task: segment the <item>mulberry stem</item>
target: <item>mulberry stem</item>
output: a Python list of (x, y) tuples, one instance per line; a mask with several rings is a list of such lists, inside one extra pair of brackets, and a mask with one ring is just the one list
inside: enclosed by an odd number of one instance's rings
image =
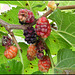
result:
[(20, 44), (18, 44), (13, 32), (9, 31), (9, 33), (11, 36), (13, 41), (17, 47), (19, 52), (20, 60), (21, 58), (21, 63), (23, 64), (22, 73), (23, 75), (24, 73), (24, 67), (22, 55), (21, 56), (22, 51), (19, 45)]

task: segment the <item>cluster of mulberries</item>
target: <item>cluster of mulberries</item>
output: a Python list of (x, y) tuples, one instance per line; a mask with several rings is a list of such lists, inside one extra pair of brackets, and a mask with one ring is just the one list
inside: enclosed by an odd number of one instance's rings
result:
[(31, 44), (28, 48), (27, 52), (27, 56), (28, 60), (32, 61), (33, 60), (37, 57), (39, 59), (38, 63), (38, 67), (40, 71), (44, 72), (48, 72), (49, 68), (50, 68), (51, 64), (50, 58), (46, 55), (45, 56), (43, 50), (45, 50), (45, 48), (41, 40), (38, 40), (36, 44)]
[[(37, 57), (39, 59), (38, 64), (39, 70), (43, 72), (48, 72), (49, 68), (50, 68), (51, 64), (50, 58), (46, 55), (44, 53), (45, 48), (43, 43), (42, 40), (37, 39), (38, 35), (39, 36), (42, 38), (46, 38), (50, 35), (51, 29), (49, 22), (46, 18), (47, 17), (41, 17), (41, 19), (40, 17), (36, 23), (35, 29), (32, 27), (31, 26), (27, 27), (28, 28), (24, 30), (24, 34), (23, 34), (25, 37), (25, 42), (26, 40), (28, 44), (30, 44), (30, 46), (28, 48), (27, 52), (27, 56), (28, 60), (32, 61), (33, 60)], [(18, 50), (15, 46), (12, 46), (12, 42), (11, 38), (10, 38), (7, 36), (3, 36), (2, 43), (2, 45), (6, 47), (6, 49), (4, 53), (4, 55), (7, 59), (11, 59), (15, 57), (16, 57)], [(18, 14), (19, 23), (22, 25), (27, 24), (34, 22), (34, 17), (33, 13), (29, 10), (25, 9), (21, 9)]]
[[(41, 17), (41, 19), (40, 17), (36, 23), (35, 29), (32, 27), (31, 26), (27, 27), (28, 28), (24, 30), (24, 34), (23, 34), (25, 37), (25, 42), (26, 40), (28, 44), (30, 44), (29, 48), (28, 46), (27, 55), (27, 59), (31, 61), (35, 59), (37, 57), (39, 59), (38, 64), (39, 70), (44, 72), (48, 72), (48, 71), (50, 67), (51, 62), (50, 61), (49, 57), (44, 55), (44, 52), (45, 48), (42, 41), (37, 38), (39, 36), (42, 38), (46, 38), (50, 35), (51, 29), (49, 22), (46, 18), (47, 17)], [(21, 9), (18, 14), (19, 22), (20, 23), (23, 25), (34, 22), (34, 17), (33, 13), (29, 10), (25, 9)]]
[(44, 56), (44, 52), (42, 51), (46, 49), (45, 48), (43, 45), (42, 41), (40, 41), (38, 40), (36, 44), (31, 44), (28, 48), (27, 53), (27, 57), (30, 61), (31, 60), (30, 55), (32, 58), (32, 59), (36, 57), (39, 59), (42, 59)]
[(11, 45), (14, 43), (12, 43), (12, 39), (8, 36), (3, 36), (2, 41), (2, 46), (5, 46), (4, 56), (8, 59), (12, 59), (12, 58), (16, 57), (18, 50), (15, 46)]
[[(32, 42), (32, 44), (36, 42), (37, 38), (36, 39), (36, 34), (39, 36), (43, 37), (41, 38), (46, 38), (50, 35), (51, 29), (49, 22), (46, 18), (47, 17), (41, 17), (41, 19), (40, 17), (36, 23), (35, 29), (32, 27), (28, 27), (25, 31), (24, 29), (25, 42), (26, 40), (28, 44), (31, 44)], [(32, 11), (25, 9), (20, 9), (19, 14), (18, 12), (19, 23), (24, 24), (30, 23), (34, 22), (34, 16), (32, 12)]]

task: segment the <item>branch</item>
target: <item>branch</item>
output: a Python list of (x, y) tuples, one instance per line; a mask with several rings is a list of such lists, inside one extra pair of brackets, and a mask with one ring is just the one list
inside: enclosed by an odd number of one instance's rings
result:
[[(18, 49), (21, 50), (22, 53), (22, 51), (20, 47), (17, 42), (13, 32), (11, 32), (11, 28), (10, 30), (11, 26), (12, 26), (16, 27), (14, 25), (10, 24), (9, 24), (6, 22), (0, 19), (0, 23), (3, 27), (4, 26), (11, 36)], [(16, 25), (17, 27), (19, 26), (17, 25)]]
[[(36, 24), (37, 19), (35, 19), (33, 23), (24, 25), (19, 25), (9, 24), (6, 22), (0, 19), (0, 24), (6, 28), (6, 30), (17, 29), (22, 29), (23, 30), (28, 28), (26, 27), (33, 26), (35, 24)], [(75, 9), (75, 5), (70, 5), (72, 6), (65, 6), (57, 7), (61, 10), (72, 9)], [(48, 11), (44, 14), (40, 17), (45, 17), (49, 15), (49, 14), (53, 12), (54, 11), (50, 10)]]
[[(72, 6), (66, 6), (56, 7), (59, 8), (61, 10), (73, 9), (75, 9), (75, 5), (70, 5)], [(44, 14), (40, 17), (45, 17), (49, 15), (49, 14), (53, 12), (54, 11), (50, 10), (48, 11)]]
[(65, 6), (57, 7), (61, 10), (65, 10), (70, 9), (75, 9), (75, 5), (71, 5), (69, 6)]
[(34, 22), (30, 24), (22, 25), (9, 24), (1, 19), (0, 20), (0, 24), (5, 27), (7, 31), (11, 30), (12, 29), (22, 29), (22, 30), (27, 29), (27, 27), (32, 26), (37, 23), (35, 22), (38, 20), (34, 19)]

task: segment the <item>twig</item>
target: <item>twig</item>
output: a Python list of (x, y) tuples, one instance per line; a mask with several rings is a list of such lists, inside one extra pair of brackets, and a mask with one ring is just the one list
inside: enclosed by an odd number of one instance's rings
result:
[(72, 5), (68, 6), (64, 6), (58, 7), (59, 9), (64, 10), (71, 9), (75, 9), (75, 5)]
[[(56, 7), (59, 8), (61, 10), (73, 9), (75, 9), (75, 5), (70, 5), (72, 6), (66, 6)], [(40, 17), (45, 17), (49, 15), (49, 14), (53, 12), (54, 11), (50, 10), (48, 11), (44, 14)]]
[(53, 12), (54, 11), (50, 10), (48, 11), (44, 14), (40, 17), (45, 17), (49, 15), (49, 14)]
[(22, 50), (17, 42), (17, 41), (15, 37), (13, 32), (9, 31), (10, 36), (11, 34), (12, 39), (19, 50), (21, 50), (22, 53)]

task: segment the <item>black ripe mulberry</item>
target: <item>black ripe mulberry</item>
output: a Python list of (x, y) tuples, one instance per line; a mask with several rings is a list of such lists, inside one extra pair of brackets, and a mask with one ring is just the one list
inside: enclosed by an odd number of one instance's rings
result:
[(28, 44), (32, 44), (36, 42), (37, 38), (36, 37), (36, 33), (33, 27), (29, 27), (25, 30), (24, 30), (25, 42), (26, 40)]

